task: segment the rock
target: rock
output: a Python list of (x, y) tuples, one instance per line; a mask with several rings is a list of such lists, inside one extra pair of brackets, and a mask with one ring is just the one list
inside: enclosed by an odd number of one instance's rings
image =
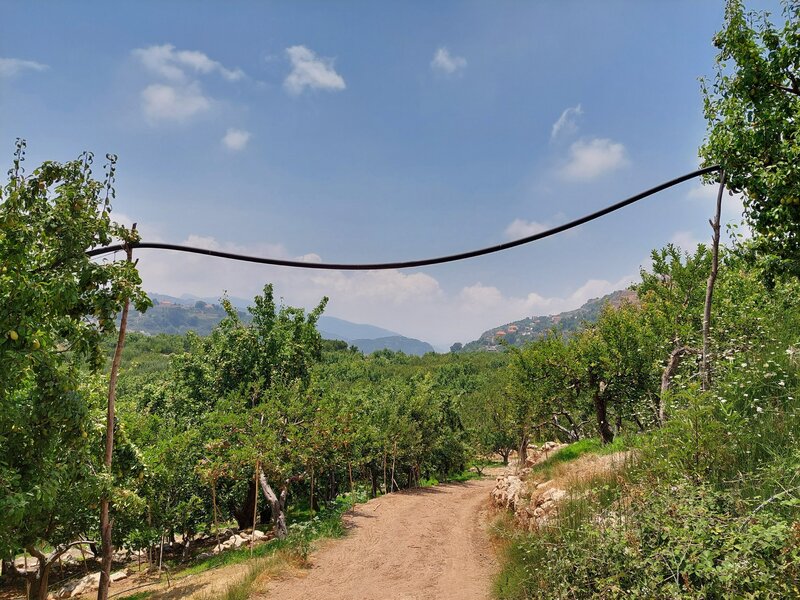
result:
[(126, 579), (128, 576), (127, 572), (123, 570), (122, 570), (110, 574), (110, 579), (111, 583)]
[(100, 575), (100, 571), (86, 576), (80, 579), (70, 581), (53, 594), (57, 598), (70, 598), (78, 596), (99, 587)]
[(121, 550), (114, 553), (112, 558), (114, 562), (122, 563), (126, 562), (130, 559), (131, 553), (126, 550)]
[(499, 479), (491, 494), (493, 500), (496, 505), (507, 509), (516, 510), (522, 496), (524, 489), (523, 482), (520, 477), (512, 475), (507, 475)]

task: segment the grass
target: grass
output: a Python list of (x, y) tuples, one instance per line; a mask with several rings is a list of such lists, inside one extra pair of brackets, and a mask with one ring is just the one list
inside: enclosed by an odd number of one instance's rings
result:
[(151, 597), (154, 593), (151, 591), (142, 591), (144, 592), (139, 592), (129, 595), (121, 597), (120, 600), (144, 600)]
[[(500, 600), (515, 600), (526, 598), (532, 580), (531, 565), (546, 565), (550, 559), (548, 554), (561, 540), (581, 535), (581, 526), (602, 507), (607, 507), (617, 500), (619, 493), (619, 483), (615, 474), (611, 472), (582, 472), (576, 477), (570, 477), (571, 470), (566, 465), (582, 457), (591, 455), (602, 456), (625, 450), (633, 445), (633, 438), (618, 435), (613, 443), (605, 445), (597, 438), (589, 438), (570, 444), (531, 469), (531, 477), (564, 480), (557, 486), (562, 487), (568, 481), (567, 496), (559, 506), (555, 518), (542, 527), (537, 533), (531, 534), (519, 529), (512, 514), (504, 511), (492, 524), (492, 534), (502, 548), (501, 553), (504, 557), (501, 570), (494, 582), (494, 596)], [(538, 544), (527, 543), (531, 536), (535, 536), (544, 543)]]
[(633, 438), (626, 436), (616, 436), (612, 443), (603, 445), (599, 438), (586, 438), (577, 442), (573, 443), (558, 451), (544, 461), (532, 467), (531, 473), (540, 474), (549, 478), (553, 473), (555, 468), (562, 464), (574, 461), (582, 456), (590, 454), (601, 455), (605, 455), (622, 451), (629, 448), (633, 445)]
[(341, 520), (342, 515), (349, 507), (349, 503), (339, 502), (333, 507), (303, 521), (298, 520), (291, 524), (289, 535), (284, 539), (274, 539), (256, 546), (251, 550), (248, 546), (226, 551), (197, 562), (178, 572), (175, 577), (183, 577), (200, 573), (212, 569), (244, 562), (254, 558), (270, 557), (278, 553), (284, 552), (293, 553), (305, 548), (306, 552), (311, 541), (322, 538), (333, 538), (343, 536), (344, 530)]
[(498, 462), (486, 460), (484, 461), (477, 461), (473, 463), (464, 470), (458, 473), (452, 474), (440, 480), (435, 477), (424, 478), (419, 481), (419, 487), (432, 487), (444, 483), (465, 482), (482, 478), (483, 476), (480, 471), (488, 467), (497, 466), (503, 466), (503, 462)]

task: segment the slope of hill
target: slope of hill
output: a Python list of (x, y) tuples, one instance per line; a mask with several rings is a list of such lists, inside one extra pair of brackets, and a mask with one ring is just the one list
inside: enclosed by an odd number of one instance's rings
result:
[(419, 340), (398, 335), (371, 339), (363, 339), (353, 340), (349, 343), (356, 346), (365, 354), (370, 354), (373, 352), (384, 349), (395, 351), (401, 351), (406, 354), (420, 356), (430, 352), (435, 352), (434, 348), (428, 343)]
[(483, 333), (478, 340), (470, 342), (464, 346), (462, 351), (470, 351), (483, 350), (494, 351), (498, 350), (497, 340), (501, 338), (507, 341), (510, 345), (519, 346), (541, 337), (554, 328), (566, 335), (576, 331), (585, 322), (591, 323), (597, 320), (603, 307), (608, 303), (616, 306), (625, 301), (632, 302), (636, 301), (636, 293), (630, 290), (619, 290), (600, 298), (592, 299), (577, 309), (553, 315), (530, 317), (491, 329)]
[(339, 339), (350, 342), (357, 340), (375, 340), (379, 338), (402, 337), (399, 333), (371, 325), (365, 324), (355, 323), (334, 317), (322, 315), (318, 323), (318, 329), (325, 339)]
[[(154, 304), (145, 314), (132, 310), (129, 316), (128, 326), (130, 330), (153, 335), (161, 333), (174, 334), (183, 334), (192, 330), (200, 336), (208, 335), (212, 330), (225, 316), (225, 312), (221, 305), (210, 300), (187, 296), (177, 297), (160, 294), (149, 294)], [(353, 323), (336, 317), (321, 316), (318, 327), (323, 338), (343, 340), (357, 347), (366, 354), (385, 349), (402, 352), (412, 355), (422, 355), (428, 352), (433, 352), (434, 348), (426, 342), (403, 336), (395, 332), (368, 324)], [(245, 310), (239, 310), (239, 314), (243, 321), (249, 322), (251, 316)], [(231, 298), (232, 304), (238, 308), (246, 307), (243, 300)]]
[[(225, 310), (218, 304), (211, 304), (201, 300), (194, 301), (191, 306), (186, 304), (180, 304), (164, 298), (159, 299), (156, 295), (150, 295), (154, 305), (144, 313), (132, 310), (129, 315), (128, 326), (129, 330), (153, 335), (161, 333), (174, 334), (183, 334), (189, 331), (193, 331), (200, 335), (208, 335), (212, 330), (225, 316)], [(239, 312), (243, 319), (249, 321), (249, 314)]]

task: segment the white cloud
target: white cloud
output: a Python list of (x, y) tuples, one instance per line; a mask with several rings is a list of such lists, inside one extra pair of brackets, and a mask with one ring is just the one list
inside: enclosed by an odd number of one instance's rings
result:
[(334, 70), (334, 59), (319, 57), (307, 47), (299, 45), (286, 48), (286, 53), (292, 66), (292, 70), (284, 81), (284, 86), (289, 94), (298, 95), (307, 89), (314, 89), (334, 91), (342, 90), (346, 88), (345, 80)]
[(205, 53), (194, 50), (176, 50), (172, 44), (163, 44), (134, 50), (133, 55), (137, 57), (145, 68), (154, 74), (175, 82), (185, 82), (189, 79), (186, 71), (201, 74), (216, 72), (229, 81), (236, 81), (245, 77), (245, 73), (240, 69), (228, 69), (220, 63), (209, 58)]
[(466, 336), (461, 341), (476, 339), (483, 331), (499, 325), (531, 316), (554, 314), (578, 308), (590, 299), (601, 297), (614, 291), (626, 288), (639, 277), (627, 275), (614, 282), (597, 279), (590, 279), (566, 297), (546, 297), (532, 291), (524, 297), (505, 296), (497, 287), (484, 285), (480, 283), (463, 288), (456, 299), (455, 306), (451, 306), (447, 311), (457, 315), (457, 319), (472, 325), (472, 337)]
[(146, 87), (141, 93), (142, 110), (147, 119), (153, 122), (167, 120), (184, 121), (211, 108), (212, 102), (209, 98), (205, 96), (197, 82), (192, 82), (185, 85), (152, 84)]
[(606, 138), (593, 138), (593, 139), (575, 141), (570, 147), (570, 154), (569, 161), (560, 169), (559, 174), (565, 179), (586, 181), (596, 178), (601, 175), (624, 167), (629, 164), (624, 145)]
[[(723, 194), (721, 218), (722, 224), (722, 236), (723, 242), (728, 243), (731, 239), (731, 233), (725, 225), (730, 224), (735, 227), (735, 235), (744, 239), (752, 238), (752, 230), (744, 221), (744, 211), (743, 194), (737, 193), (732, 195), (727, 191)], [(709, 218), (713, 217), (719, 188), (718, 184), (705, 185), (698, 183), (687, 192), (686, 198), (695, 203), (702, 205)]]
[[(145, 290), (179, 296), (186, 293), (204, 297), (220, 297), (225, 290), (232, 296), (250, 299), (268, 282), (274, 283), (276, 295), (287, 304), (309, 308), (316, 305), (322, 296), (330, 296), (327, 314), (352, 321), (377, 325), (445, 347), (457, 340), (464, 342), (476, 339), (487, 329), (528, 316), (552, 314), (577, 308), (591, 298), (596, 298), (628, 285), (636, 278), (628, 275), (617, 281), (598, 279), (588, 280), (564, 296), (546, 296), (535, 291), (520, 296), (506, 295), (498, 287), (478, 283), (450, 291), (444, 289), (436, 278), (424, 272), (395, 270), (356, 272), (302, 270), (235, 262), (206, 256), (140, 249), (136, 255)], [(236, 244), (201, 235), (189, 235), (181, 244), (251, 255), (320, 262), (323, 258), (313, 253), (293, 257), (282, 244)], [(139, 229), (145, 241), (160, 241), (159, 228), (141, 222)]]
[(466, 68), (467, 62), (465, 58), (460, 56), (452, 55), (446, 47), (439, 47), (436, 51), (430, 64), (431, 70), (449, 75), (455, 74)]
[(516, 219), (505, 229), (505, 236), (510, 239), (516, 239), (531, 236), (546, 230), (548, 228), (545, 224), (534, 221), (528, 221), (521, 219)]
[(694, 232), (688, 231), (676, 231), (670, 240), (671, 243), (677, 246), (684, 251), (694, 253), (697, 247), (697, 245), (703, 241), (708, 245), (709, 241), (706, 241), (698, 239)]
[(397, 305), (418, 299), (433, 298), (442, 296), (442, 291), (436, 279), (424, 273), (413, 273), (407, 274), (397, 270), (382, 270), (357, 273), (348, 273), (333, 271), (311, 275), (311, 280), (322, 288), (330, 290), (330, 294), (341, 294), (353, 300), (359, 300), (380, 301), (385, 307), (386, 303)]
[(229, 149), (235, 151), (239, 151), (244, 149), (249, 141), (252, 134), (248, 131), (233, 128), (229, 128), (222, 139), (223, 145)]
[(9, 77), (16, 75), (24, 70), (43, 71), (49, 68), (47, 65), (34, 61), (15, 58), (4, 58), (0, 57), (0, 76)]
[(230, 69), (210, 58), (205, 53), (194, 50), (177, 50), (171, 43), (132, 50), (132, 54), (149, 73), (165, 81), (149, 84), (140, 93), (143, 113), (150, 122), (163, 121), (185, 121), (212, 108), (213, 100), (203, 92), (197, 76), (215, 73), (230, 81), (235, 81), (245, 78), (245, 73), (240, 69)]
[(551, 139), (555, 139), (560, 136), (568, 136), (573, 135), (578, 132), (577, 118), (583, 114), (581, 103), (576, 106), (568, 108), (564, 110), (558, 120), (553, 124), (551, 134)]
[[(699, 183), (690, 189), (687, 195), (688, 199), (701, 202), (708, 207), (709, 214), (713, 214), (715, 209), (719, 186), (715, 184), (706, 185)], [(744, 207), (742, 194), (735, 194), (732, 196), (726, 191), (723, 196), (722, 205), (722, 212), (725, 220), (741, 220), (743, 215)]]

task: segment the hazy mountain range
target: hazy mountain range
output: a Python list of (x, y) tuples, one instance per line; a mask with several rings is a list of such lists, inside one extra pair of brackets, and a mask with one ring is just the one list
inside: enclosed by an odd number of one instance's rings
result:
[[(502, 347), (497, 343), (501, 339), (514, 346), (521, 346), (544, 335), (554, 328), (568, 335), (581, 327), (585, 323), (595, 322), (606, 303), (618, 306), (622, 301), (636, 301), (635, 291), (621, 290), (599, 298), (590, 300), (578, 309), (548, 316), (532, 316), (487, 330), (478, 339), (464, 345), (459, 351), (499, 351)], [(226, 314), (216, 298), (203, 298), (186, 294), (180, 297), (150, 293), (154, 306), (144, 314), (133, 311), (128, 319), (130, 330), (153, 334), (163, 333), (182, 334), (191, 330), (200, 335), (208, 335)], [(399, 333), (369, 324), (361, 324), (334, 317), (323, 315), (318, 322), (318, 328), (324, 339), (343, 340), (367, 354), (384, 349), (403, 352), (410, 355), (422, 355), (428, 352), (435, 352), (433, 346), (427, 342), (404, 336)], [(230, 301), (238, 309), (243, 320), (249, 321), (249, 313), (245, 310), (249, 302), (240, 298), (231, 297)]]
[(567, 335), (577, 330), (585, 323), (591, 323), (597, 320), (604, 306), (608, 303), (617, 306), (624, 301), (635, 302), (637, 297), (635, 292), (628, 290), (620, 290), (599, 298), (591, 299), (579, 308), (574, 310), (552, 315), (529, 317), (487, 330), (476, 340), (464, 345), (463, 351), (487, 350), (492, 351), (499, 350), (498, 340), (503, 339), (512, 346), (519, 346), (543, 336), (552, 329), (557, 329)]
[[(145, 314), (133, 310), (129, 317), (129, 330), (152, 334), (164, 333), (173, 334), (182, 334), (191, 330), (200, 335), (208, 335), (226, 314), (217, 298), (204, 298), (186, 294), (180, 297), (151, 293), (150, 297), (153, 301), (153, 305)], [(367, 354), (383, 349), (402, 352), (412, 355), (422, 355), (435, 349), (427, 342), (403, 336), (399, 333), (372, 325), (355, 323), (334, 317), (323, 315), (318, 322), (318, 328), (324, 339), (344, 340)], [(230, 302), (238, 309), (243, 320), (249, 321), (249, 314), (246, 309), (250, 302), (241, 298), (229, 297)]]

